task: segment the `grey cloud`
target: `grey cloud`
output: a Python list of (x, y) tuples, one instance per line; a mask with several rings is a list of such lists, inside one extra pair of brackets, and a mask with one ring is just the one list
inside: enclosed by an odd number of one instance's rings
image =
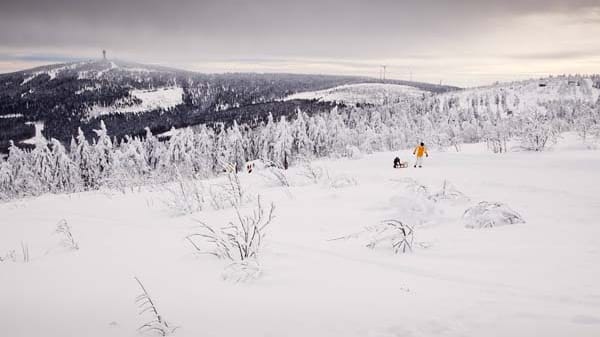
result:
[[(456, 0), (452, 1), (430, 0), (228, 0), (93, 0), (0, 0), (0, 53), (18, 50), (33, 54), (63, 54), (73, 58), (86, 58), (106, 48), (110, 55), (136, 61), (181, 64), (201, 62), (205, 60), (227, 60), (266, 63), (274, 60), (321, 59), (320, 63), (331, 63), (359, 67), (388, 58), (417, 59), (444, 62), (447, 56), (470, 57), (471, 47), (494, 43), (487, 40), (489, 34), (501, 32), (501, 25), (529, 14), (559, 13), (573, 15), (577, 21), (581, 14), (600, 9), (600, 0)], [(532, 54), (508, 56), (515, 58), (536, 58), (538, 51), (532, 50)], [(593, 16), (586, 15), (584, 19), (595, 25)]]

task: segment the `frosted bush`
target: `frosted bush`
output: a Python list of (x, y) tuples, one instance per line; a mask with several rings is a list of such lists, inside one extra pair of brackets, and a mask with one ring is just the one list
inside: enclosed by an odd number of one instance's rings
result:
[(78, 250), (79, 247), (72, 234), (71, 229), (66, 220), (62, 219), (57, 225), (55, 232), (55, 234), (61, 235), (61, 245), (66, 248), (70, 250)]
[(325, 169), (319, 166), (314, 165), (309, 162), (305, 162), (307, 163), (304, 163), (300, 170), (299, 175), (300, 175), (305, 178), (311, 183), (316, 184), (320, 182), (326, 174)]
[(239, 207), (244, 204), (251, 201), (252, 197), (247, 193), (239, 178), (238, 173), (231, 172), (227, 173), (225, 182), (211, 185), (209, 189), (210, 203), (215, 210), (223, 209), (231, 207)]
[(353, 234), (334, 239), (334, 240), (349, 239), (358, 239), (363, 241), (365, 246), (372, 249), (383, 246), (384, 247), (390, 249), (395, 253), (405, 253), (413, 250), (414, 236), (414, 228), (398, 220), (386, 220), (374, 225), (365, 227), (363, 231)]
[(428, 190), (426, 186), (421, 184), (417, 181), (411, 178), (403, 178), (401, 179), (396, 180), (396, 181), (401, 188), (406, 192), (407, 192), (418, 195), (418, 196), (427, 197), (428, 195)]
[(336, 189), (349, 187), (358, 185), (358, 181), (354, 177), (348, 176), (344, 174), (337, 174), (331, 175), (327, 174), (326, 184), (328, 187)]
[(237, 262), (258, 258), (264, 238), (266, 234), (265, 229), (270, 224), (274, 217), (275, 206), (271, 203), (269, 210), (267, 212), (262, 206), (259, 195), (256, 207), (250, 215), (242, 215), (238, 207), (235, 207), (235, 218), (225, 226), (221, 227), (216, 227), (200, 222), (200, 231), (187, 236), (186, 239), (194, 248), (198, 253), (214, 255), (215, 256)]
[(0, 262), (4, 262), (9, 261), (16, 262), (17, 260), (17, 255), (15, 250), (12, 250), (8, 252), (3, 256), (0, 256)]
[(488, 228), (511, 224), (525, 223), (524, 219), (519, 214), (503, 203), (482, 201), (478, 204), (466, 210), (463, 215), (463, 220), (467, 228)]
[(185, 179), (179, 176), (176, 182), (169, 186), (165, 187), (166, 197), (163, 201), (167, 206), (170, 209), (176, 214), (189, 214), (204, 210), (203, 209), (205, 204), (205, 189), (203, 184), (193, 179)]
[(358, 147), (350, 145), (348, 145), (345, 150), (344, 156), (353, 159), (360, 159), (364, 157), (363, 154)]
[(465, 202), (469, 200), (469, 198), (455, 187), (455, 186), (446, 180), (444, 180), (441, 190), (429, 196), (428, 199), (437, 202), (447, 200), (445, 201), (460, 202)]
[(275, 186), (288, 187), (292, 186), (288, 178), (286, 171), (280, 168), (276, 167), (269, 167), (261, 173), (263, 177), (269, 184)]

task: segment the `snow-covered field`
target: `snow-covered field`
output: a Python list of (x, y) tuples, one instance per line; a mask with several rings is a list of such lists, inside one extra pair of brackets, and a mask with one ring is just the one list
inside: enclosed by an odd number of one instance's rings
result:
[(422, 96), (425, 92), (417, 88), (403, 85), (375, 83), (362, 83), (358, 84), (344, 85), (325, 90), (304, 92), (294, 94), (287, 97), (286, 100), (297, 99), (314, 99), (322, 101), (330, 101), (349, 104), (366, 103), (379, 105), (389, 103), (395, 103), (410, 97), (415, 97)]
[[(391, 169), (393, 157), (409, 160), (410, 152), (369, 154), (361, 159), (321, 160), (312, 165), (326, 169), (331, 177), (313, 185), (302, 179), (300, 166), (287, 171), (293, 186), (288, 189), (270, 184), (260, 172), (241, 174), (241, 181), (250, 194), (260, 194), (263, 201), (276, 203), (275, 220), (269, 225), (260, 259), (263, 274), (253, 281), (237, 283), (221, 279), (226, 262), (207, 255), (196, 255), (183, 237), (197, 231), (198, 220), (213, 225), (225, 225), (235, 217), (233, 209), (211, 210), (175, 217), (163, 201), (168, 195), (161, 189), (121, 193), (104, 191), (65, 195), (51, 195), (0, 204), (0, 257), (15, 249), (16, 261), (0, 261), (0, 331), (2, 336), (138, 336), (136, 329), (149, 319), (147, 315), (138, 316), (134, 298), (141, 292), (133, 278), (137, 276), (145, 285), (165, 319), (178, 328), (174, 336), (586, 336), (600, 336), (600, 157), (597, 151), (583, 149), (572, 135), (567, 135), (553, 150), (541, 153), (513, 152), (497, 155), (485, 151), (482, 144), (466, 145), (461, 153), (432, 151), (423, 168)], [(366, 248), (360, 240), (329, 240), (360, 231), (385, 219), (399, 219), (415, 226), (414, 252), (394, 255), (391, 250)], [(467, 229), (460, 216), (469, 207), (482, 200), (505, 202), (522, 216), (527, 223), (484, 229)], [(440, 190), (446, 179), (470, 199), (434, 202), (426, 197)], [(62, 236), (52, 233), (62, 218), (70, 225), (79, 250), (69, 250), (59, 245)], [(333, 189), (331, 182), (343, 176), (358, 184)], [(22, 245), (28, 247), (30, 262), (22, 262)], [(251, 202), (241, 213), (251, 212)], [(426, 186), (425, 193), (414, 182)]]
[(180, 87), (170, 87), (166, 88), (160, 88), (149, 90), (131, 90), (130, 95), (141, 100), (141, 104), (118, 104), (114, 106), (94, 106), (90, 109), (89, 114), (90, 117), (94, 117), (118, 112), (121, 113), (134, 113), (153, 110), (161, 108), (166, 109), (172, 108), (183, 103), (183, 89)]

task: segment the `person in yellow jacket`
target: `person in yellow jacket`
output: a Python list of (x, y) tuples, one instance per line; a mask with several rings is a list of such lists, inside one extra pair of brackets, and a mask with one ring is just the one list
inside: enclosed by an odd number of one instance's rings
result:
[(428, 157), (428, 153), (424, 143), (422, 142), (413, 150), (413, 155), (416, 155), (416, 161), (414, 165), (415, 169), (418, 166), (420, 169), (422, 167), (423, 157), (424, 154), (427, 158)]

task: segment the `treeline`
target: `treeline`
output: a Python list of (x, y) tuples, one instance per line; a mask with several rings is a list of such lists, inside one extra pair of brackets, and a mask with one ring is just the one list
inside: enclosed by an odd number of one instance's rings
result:
[(516, 115), (502, 116), (494, 109), (454, 109), (447, 106), (438, 108), (425, 101), (399, 103), (382, 107), (333, 107), (327, 112), (311, 115), (297, 109), (292, 119), (283, 114), (277, 119), (270, 115), (263, 121), (256, 121), (255, 125), (239, 124), (234, 120), (229, 126), (222, 123), (170, 130), (170, 139), (161, 142), (148, 128), (144, 136), (126, 136), (120, 140), (111, 137), (105, 123), (100, 122), (99, 128), (93, 131), (94, 139), (90, 142), (81, 128), (66, 148), (59, 140), (39, 138), (33, 150), (24, 150), (12, 145), (7, 160), (0, 160), (0, 199), (9, 199), (51, 192), (56, 193), (92, 190), (104, 187), (120, 188), (173, 181), (177, 177), (209, 178), (222, 173), (227, 167), (242, 171), (247, 161), (261, 159), (282, 167), (313, 158), (349, 156), (377, 151), (397, 150), (413, 146), (421, 140), (434, 149), (452, 146), (459, 152), (461, 143), (485, 141), (492, 152), (507, 152), (509, 139), (517, 139), (522, 149), (540, 152), (555, 142), (560, 132), (576, 130), (584, 141), (598, 141), (600, 137), (600, 105), (574, 101), (568, 108), (561, 104), (550, 103), (532, 111), (521, 111)]

